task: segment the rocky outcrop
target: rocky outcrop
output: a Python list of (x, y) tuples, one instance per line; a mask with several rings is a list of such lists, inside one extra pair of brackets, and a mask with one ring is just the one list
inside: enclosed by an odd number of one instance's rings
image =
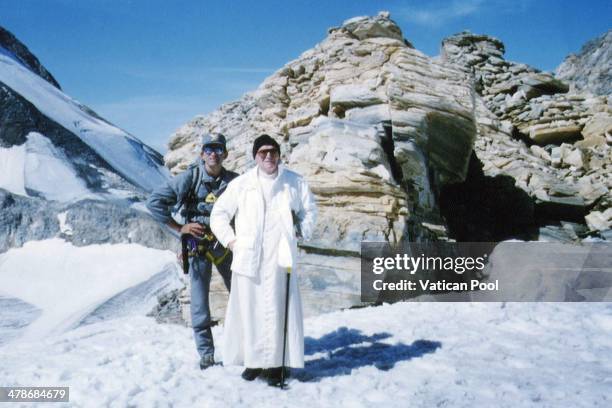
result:
[(31, 53), (27, 47), (21, 42), (10, 32), (2, 27), (0, 27), (0, 53), (7, 54), (25, 66), (33, 72), (57, 88), (61, 89), (59, 84), (55, 79), (39, 61), (37, 57)]
[(476, 117), (479, 135), (475, 144), (475, 153), (483, 164), (484, 174), (489, 177), (510, 176), (517, 187), (526, 192), (535, 202), (535, 222), (540, 223), (555, 222), (560, 219), (585, 224), (585, 215), (608, 208), (612, 204), (610, 171), (612, 167), (611, 151), (607, 141), (612, 110), (606, 97), (586, 94), (568, 94), (568, 86), (548, 73), (543, 73), (525, 65), (507, 61), (503, 57), (504, 47), (500, 40), (488, 36), (462, 33), (444, 40), (440, 59), (461, 67), (473, 77), (476, 90), (481, 97), (477, 102)]
[(180, 297), (181, 293), (181, 289), (174, 289), (169, 292), (163, 294), (158, 297), (158, 303), (147, 315), (155, 318), (158, 323), (173, 324), (185, 325), (185, 324), (189, 319), (188, 315), (184, 316), (181, 307), (181, 302)]
[(58, 211), (52, 206), (48, 206), (45, 200), (37, 198), (28, 198), (13, 194), (0, 188), (0, 252), (4, 252), (13, 247), (18, 247), (30, 240), (38, 240), (48, 238), (59, 235), (60, 231), (57, 217)]
[(606, 122), (611, 110), (605, 97), (567, 93), (571, 87), (551, 74), (503, 59), (504, 43), (491, 37), (463, 32), (444, 41), (441, 57), (431, 59), (413, 48), (386, 12), (374, 17), (358, 17), (330, 30), (325, 40), (266, 79), (257, 90), (205, 116), (196, 117), (172, 135), (165, 163), (176, 173), (186, 167), (196, 155), (198, 137), (205, 132), (221, 132), (228, 136), (230, 156), (226, 163), (239, 173), (253, 164), (250, 149), (253, 138), (262, 133), (272, 134), (281, 142), (284, 162), (307, 177), (319, 204), (320, 216), (314, 240), (301, 248), (300, 281), (304, 289), (306, 314), (358, 304), (360, 290), (352, 285), (359, 280), (359, 242), (366, 240), (395, 242), (404, 239), (419, 241), (456, 239), (466, 241), (497, 241), (512, 238), (576, 242), (591, 235), (606, 239), (610, 201), (610, 151), (606, 139)]
[(254, 137), (262, 133), (274, 134), (282, 142), (283, 158), (288, 165), (306, 176), (320, 205), (320, 220), (313, 245), (323, 251), (333, 250), (358, 252), (360, 243), (364, 239), (397, 241), (407, 234), (406, 218), (422, 217), (415, 225), (414, 235), (429, 234), (419, 222), (430, 221), (440, 224), (434, 189), (441, 185), (464, 180), (475, 134), (473, 93), (465, 73), (427, 57), (402, 39), (400, 29), (384, 12), (373, 18), (361, 17), (349, 20), (339, 27), (332, 28), (325, 40), (266, 79), (257, 90), (205, 117), (197, 117), (178, 131), (170, 140), (166, 163), (176, 173), (193, 160), (195, 146), (200, 134), (210, 131), (222, 132), (228, 137), (230, 154), (227, 165), (240, 173), (252, 164), (250, 146)]
[[(198, 116), (171, 136), (166, 162), (174, 173), (184, 168), (194, 159), (198, 137), (205, 132), (222, 132), (227, 136), (230, 155), (225, 164), (240, 173), (253, 164), (250, 151), (253, 139), (261, 133), (271, 134), (281, 142), (284, 162), (306, 177), (316, 197), (319, 208), (319, 218), (313, 240), (301, 249), (305, 252), (301, 265), (303, 286), (314, 288), (306, 298), (307, 313), (351, 305), (358, 301), (358, 288), (347, 289), (346, 282), (359, 282), (359, 257), (361, 240), (384, 240), (396, 242), (402, 239), (431, 239), (445, 236), (446, 226), (440, 214), (437, 192), (443, 185), (464, 181), (476, 131), (474, 120), (474, 93), (465, 72), (425, 56), (403, 39), (400, 28), (384, 12), (374, 17), (358, 17), (330, 30), (326, 39), (286, 65), (264, 81), (258, 89), (206, 116)], [(322, 299), (331, 295), (335, 298), (332, 303)]]
[(76, 246), (107, 243), (136, 243), (159, 249), (178, 249), (177, 239), (168, 230), (157, 223), (147, 214), (119, 203), (85, 200), (70, 204), (49, 201), (34, 197), (25, 197), (0, 189), (0, 254), (11, 248), (22, 246), (27, 241), (60, 237)]
[(507, 61), (503, 58), (504, 48), (502, 41), (492, 37), (464, 32), (443, 40), (441, 58), (462, 67), (473, 76), (477, 92), (481, 95), (486, 107), (499, 119), (512, 125), (512, 129), (527, 139), (538, 144), (557, 143), (576, 140), (582, 138), (581, 131), (594, 112), (606, 110), (606, 98), (586, 98), (582, 96), (565, 95), (569, 89), (568, 84), (557, 79), (550, 73), (544, 73), (526, 65)]
[(556, 70), (556, 77), (569, 83), (571, 92), (580, 93), (591, 93), (595, 95), (602, 95), (607, 96), (612, 94), (612, 29), (608, 32), (586, 43), (582, 48), (578, 54), (570, 54)]

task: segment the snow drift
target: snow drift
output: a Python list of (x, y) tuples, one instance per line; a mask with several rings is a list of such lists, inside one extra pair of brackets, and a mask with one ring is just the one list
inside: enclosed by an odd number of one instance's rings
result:
[[(21, 248), (10, 250), (0, 256), (0, 296), (6, 299), (17, 299), (40, 310), (40, 315), (24, 328), (20, 338), (41, 339), (53, 333), (61, 333), (77, 325), (116, 296), (128, 289), (147, 281), (159, 273), (164, 272), (156, 284), (148, 286), (148, 292), (135, 297), (143, 301), (144, 305), (130, 303), (131, 312), (139, 312), (143, 314), (151, 308), (156, 297), (151, 295), (159, 292), (161, 287), (166, 290), (178, 286), (178, 273), (174, 254), (169, 251), (162, 251), (133, 244), (108, 244), (77, 247), (58, 238), (44, 241), (30, 241)], [(106, 310), (106, 315), (114, 315)], [(113, 311), (120, 314), (120, 310)]]

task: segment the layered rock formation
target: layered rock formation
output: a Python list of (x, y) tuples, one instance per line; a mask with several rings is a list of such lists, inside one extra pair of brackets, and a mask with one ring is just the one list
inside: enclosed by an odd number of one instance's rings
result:
[[(609, 222), (597, 222), (612, 202), (611, 155), (609, 139), (612, 122), (612, 109), (606, 96), (595, 96), (588, 94), (567, 93), (570, 86), (548, 73), (543, 73), (525, 65), (507, 61), (503, 57), (504, 47), (500, 40), (488, 36), (462, 33), (443, 40), (441, 59), (462, 67), (472, 76), (483, 105), (476, 112), (479, 133), (474, 150), (483, 164), (484, 174), (488, 176), (506, 175), (511, 177), (517, 186), (534, 199), (539, 223), (561, 219), (584, 223), (593, 231), (607, 231), (610, 227)], [(570, 235), (576, 238), (575, 230)]]
[(373, 18), (359, 17), (346, 21), (341, 27), (331, 28), (326, 39), (286, 65), (264, 81), (258, 89), (204, 117), (198, 117), (183, 127), (171, 138), (166, 163), (176, 173), (194, 159), (198, 136), (209, 131), (222, 132), (228, 137), (230, 156), (226, 163), (232, 169), (242, 172), (253, 163), (250, 150), (254, 138), (263, 132), (273, 135), (281, 142), (284, 162), (307, 178), (319, 204), (319, 218), (313, 240), (303, 247), (306, 252), (301, 265), (308, 311), (326, 310), (358, 303), (359, 261), (360, 243), (364, 240), (432, 239), (447, 230), (440, 215), (436, 197), (441, 186), (464, 180), (476, 131), (473, 113), (475, 96), (466, 74), (458, 69), (433, 60), (417, 50), (402, 38), (401, 30), (384, 12)]
[(208, 116), (195, 118), (172, 137), (166, 163), (176, 173), (195, 158), (194, 148), (200, 134), (210, 131), (222, 132), (228, 137), (230, 154), (227, 166), (241, 172), (253, 164), (250, 151), (251, 141), (260, 133), (276, 135), (282, 143), (283, 157), (288, 166), (304, 174), (312, 187), (321, 208), (320, 220), (313, 245), (326, 250), (344, 250), (358, 252), (360, 241), (369, 239), (397, 241), (406, 234), (405, 220), (410, 213), (436, 217), (437, 207), (432, 189), (436, 186), (464, 180), (476, 130), (473, 119), (474, 95), (466, 75), (459, 70), (435, 61), (416, 50), (401, 38), (401, 32), (385, 13), (373, 18), (364, 17), (348, 20), (343, 26), (332, 29), (325, 40), (266, 79), (256, 91), (244, 96), (240, 101), (223, 106)]
[(363, 240), (432, 240), (447, 239), (496, 241), (511, 238), (575, 241), (590, 235), (607, 236), (610, 200), (610, 156), (605, 123), (611, 112), (606, 97), (569, 93), (571, 84), (528, 66), (504, 60), (503, 42), (487, 36), (462, 33), (445, 40), (440, 57), (428, 58), (404, 39), (398, 26), (384, 12), (377, 16), (348, 19), (342, 26), (330, 29), (326, 39), (273, 74), (256, 90), (208, 115), (196, 117), (171, 136), (166, 162), (175, 174), (196, 158), (198, 137), (205, 132), (222, 132), (229, 138), (229, 167), (240, 172), (252, 165), (250, 149), (253, 138), (262, 133), (274, 134), (282, 145), (284, 162), (307, 177), (319, 204), (320, 216), (314, 241), (302, 247), (301, 277), (307, 311), (313, 313), (358, 303), (359, 243)]

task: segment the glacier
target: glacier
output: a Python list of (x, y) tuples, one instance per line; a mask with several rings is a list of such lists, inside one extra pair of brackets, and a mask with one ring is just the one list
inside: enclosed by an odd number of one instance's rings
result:
[(160, 155), (135, 137), (104, 120), (86, 107), (64, 93), (20, 63), (9, 51), (0, 46), (0, 81), (31, 103), (44, 115), (76, 136), (91, 148), (125, 179), (146, 191), (150, 191), (168, 179), (170, 175), (168, 170), (164, 167)]

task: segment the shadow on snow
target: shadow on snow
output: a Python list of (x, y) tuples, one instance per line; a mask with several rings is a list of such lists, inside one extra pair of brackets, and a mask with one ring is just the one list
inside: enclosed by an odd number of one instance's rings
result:
[(318, 339), (314, 339), (310, 337), (305, 337), (305, 355), (312, 355), (318, 353), (327, 353), (327, 356), (305, 361), (305, 369), (292, 369), (292, 377), (303, 382), (319, 381), (323, 378), (341, 375), (349, 375), (353, 369), (372, 365), (381, 370), (385, 371), (394, 367), (395, 363), (420, 357), (426, 354), (435, 352), (441, 345), (439, 341), (421, 340), (414, 341), (410, 346), (401, 343), (393, 344), (379, 342), (392, 336), (388, 333), (379, 333), (369, 336), (363, 335), (359, 330), (342, 327), (335, 331), (327, 334)]

